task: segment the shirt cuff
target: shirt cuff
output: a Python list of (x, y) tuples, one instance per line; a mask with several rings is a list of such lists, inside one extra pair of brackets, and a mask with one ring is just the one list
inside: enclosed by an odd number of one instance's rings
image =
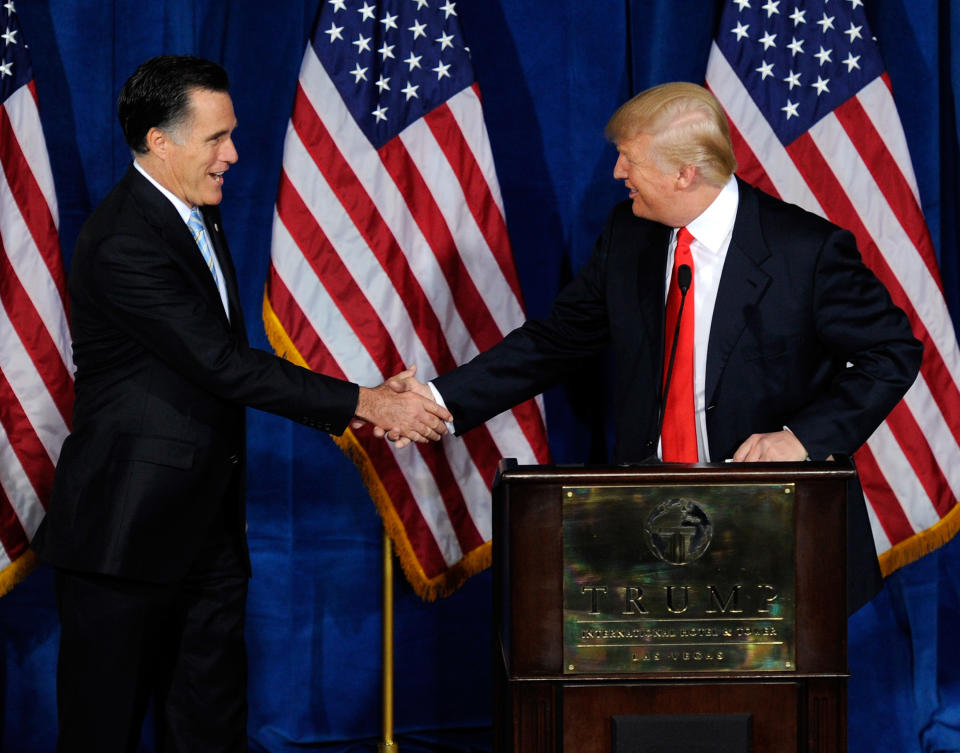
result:
[[(790, 428), (790, 427), (784, 425), (782, 429), (788, 431), (796, 437), (795, 433)], [(808, 453), (804, 459), (804, 461), (812, 461)]]
[[(431, 391), (434, 401), (443, 408), (448, 409), (441, 394), (432, 381), (426, 383)], [(455, 434), (455, 426), (454, 428), (455, 417), (453, 421), (445, 422), (449, 434)]]

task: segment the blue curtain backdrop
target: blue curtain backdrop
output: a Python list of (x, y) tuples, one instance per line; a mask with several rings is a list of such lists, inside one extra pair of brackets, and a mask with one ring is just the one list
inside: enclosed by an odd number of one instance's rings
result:
[[(721, 2), (713, 0), (460, 0), (455, 4), (471, 45), (528, 313), (542, 316), (559, 287), (584, 263), (606, 212), (625, 192), (611, 178), (614, 150), (603, 141), (602, 128), (613, 109), (635, 91), (665, 80), (701, 81)], [(68, 265), (79, 226), (130, 161), (115, 119), (118, 88), (139, 62), (159, 53), (192, 53), (218, 60), (228, 68), (239, 125), (235, 138), (241, 160), (227, 175), (223, 213), (240, 279), (248, 326), (256, 345), (267, 348), (259, 316), (282, 145), (303, 49), (321, 0), (162, 0), (17, 0), (17, 10), (32, 51), (41, 113), (58, 193), (62, 244)], [(380, 523), (354, 469), (326, 436), (259, 412), (249, 413), (249, 534), (254, 566), (248, 609), (251, 748), (264, 751), (371, 751), (379, 731), (380, 655)], [(957, 588), (960, 542), (955, 542), (890, 578), (883, 593), (850, 622), (850, 751), (960, 751), (960, 652), (956, 644), (960, 600)], [(486, 572), (440, 603), (422, 604), (405, 583), (398, 583), (396, 614), (396, 729), (404, 752), (489, 750), (491, 715), (490, 629), (491, 579)], [(891, 76), (955, 321), (960, 321), (960, 257), (957, 246), (957, 103), (960, 92), (960, 14), (949, 0), (877, 0), (866, 3)], [(53, 751), (55, 736), (55, 668), (58, 631), (50, 572), (42, 568), (0, 601), (0, 750), (16, 753)], [(605, 456), (604, 396), (586, 377), (547, 394), (551, 449), (558, 462), (601, 461)]]

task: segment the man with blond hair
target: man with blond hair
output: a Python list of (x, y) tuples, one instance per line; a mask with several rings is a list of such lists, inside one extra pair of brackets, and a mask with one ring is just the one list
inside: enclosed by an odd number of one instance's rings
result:
[[(547, 318), (528, 321), (497, 345), (430, 384), (452, 414), (457, 435), (543, 391), (609, 347), (613, 354), (616, 440), (612, 460), (617, 463), (639, 462), (652, 457), (690, 462), (733, 461), (795, 461), (853, 454), (880, 424), (911, 385), (919, 368), (922, 348), (882, 284), (862, 262), (852, 235), (821, 218), (759, 191), (734, 176), (736, 165), (725, 115), (710, 91), (690, 83), (667, 83), (639, 94), (616, 110), (604, 131), (619, 153), (612, 175), (627, 187), (630, 199), (614, 207), (586, 265), (557, 297)], [(848, 600), (852, 611), (873, 595), (879, 576), (864, 504), (859, 497), (850, 507), (848, 563), (858, 576), (850, 581)], [(690, 325), (687, 348), (693, 352), (688, 373), (676, 369), (665, 401), (663, 395), (675, 328), (666, 314), (677, 286), (687, 288), (680, 319)], [(659, 423), (686, 386), (692, 407), (681, 453)], [(403, 386), (426, 393), (427, 387), (409, 378)]]

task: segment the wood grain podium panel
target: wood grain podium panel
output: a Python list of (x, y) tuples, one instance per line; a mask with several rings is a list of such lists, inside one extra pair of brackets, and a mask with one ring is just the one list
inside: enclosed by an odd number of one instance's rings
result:
[(563, 752), (568, 753), (609, 753), (611, 749), (611, 720), (613, 716), (644, 714), (671, 715), (702, 714), (721, 714), (748, 713), (752, 716), (752, 753), (797, 753), (798, 721), (795, 715), (783, 714), (784, 709), (797, 707), (801, 691), (797, 683), (699, 684), (678, 685), (657, 683), (634, 685), (567, 685), (563, 688), (562, 709)]
[(630, 683), (529, 681), (509, 683), (505, 696), (510, 699), (507, 718), (496, 725), (496, 750), (531, 753), (610, 753), (612, 717), (633, 715), (751, 714), (751, 753), (844, 753), (846, 737), (846, 697), (844, 677), (769, 681), (665, 682), (659, 681)]
[[(846, 745), (846, 662), (845, 523), (846, 484), (856, 476), (853, 467), (842, 463), (675, 465), (603, 468), (520, 466), (505, 461), (494, 489), (494, 611), (495, 743), (498, 753), (611, 753), (611, 717), (618, 715), (751, 713), (752, 753), (843, 753)], [(788, 483), (797, 485), (794, 548), (796, 615), (796, 666), (792, 672), (612, 672), (595, 675), (570, 675), (563, 672), (563, 535), (562, 490), (564, 486), (665, 484), (734, 484)]]

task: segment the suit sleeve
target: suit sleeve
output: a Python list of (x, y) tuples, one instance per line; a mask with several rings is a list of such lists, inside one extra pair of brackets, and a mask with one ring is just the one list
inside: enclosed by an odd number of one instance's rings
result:
[(817, 337), (832, 358), (832, 375), (804, 408), (788, 418), (789, 426), (803, 444), (812, 458), (821, 459), (833, 454), (850, 454), (862, 445), (893, 409), (915, 380), (922, 358), (922, 345), (914, 338), (906, 314), (892, 302), (887, 289), (863, 263), (852, 235), (848, 231), (836, 230), (826, 238), (818, 255), (814, 272), (812, 308)]
[(581, 366), (584, 359), (602, 352), (609, 344), (610, 334), (605, 292), (607, 264), (614, 224), (611, 216), (588, 261), (579, 274), (558, 294), (546, 319), (531, 319), (507, 335), (502, 341), (465, 364), (437, 378), (433, 382), (453, 416), (455, 430), (458, 435), (546, 390)]
[(132, 236), (114, 235), (101, 242), (80, 286), (96, 296), (98, 305), (112, 324), (133, 342), (190, 381), (222, 399), (272, 412), (332, 433), (342, 434), (355, 411), (359, 388), (354, 384), (317, 374), (253, 347), (230, 331), (221, 314), (191, 280), (187, 271), (178, 265), (162, 242)]

